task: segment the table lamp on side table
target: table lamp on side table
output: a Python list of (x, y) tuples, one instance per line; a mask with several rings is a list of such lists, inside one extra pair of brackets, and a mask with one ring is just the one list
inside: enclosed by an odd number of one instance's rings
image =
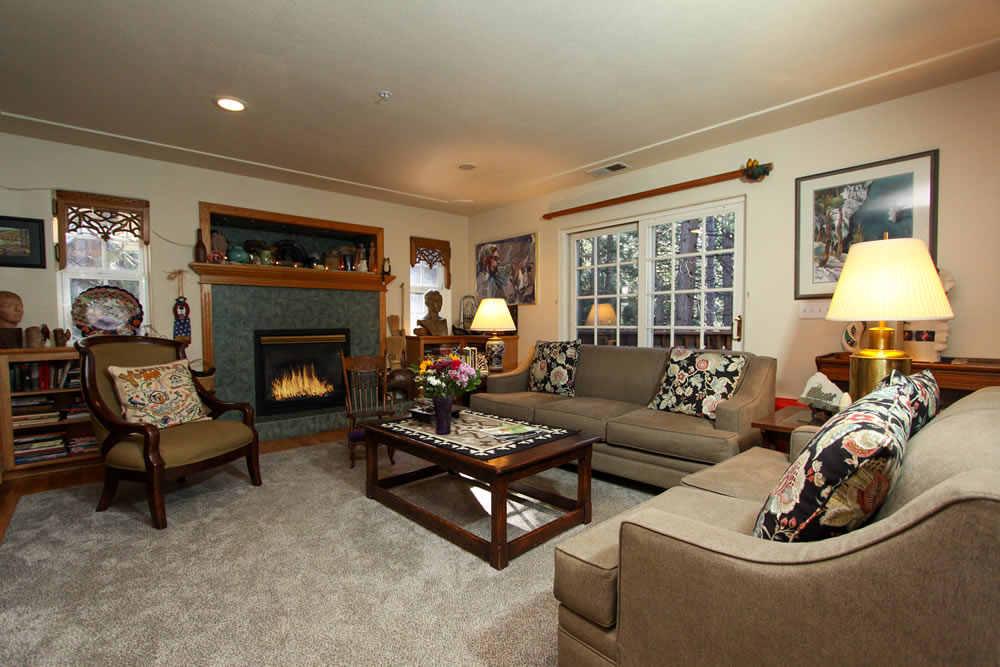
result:
[(886, 321), (907, 321), (952, 319), (954, 315), (926, 246), (920, 238), (895, 238), (852, 244), (840, 275), (826, 319), (836, 321), (878, 321), (880, 326), (869, 329), (870, 348), (859, 350), (850, 356), (850, 394), (853, 401), (871, 392), (875, 385), (893, 369), (909, 375), (912, 358), (904, 352), (893, 348), (894, 329), (886, 326)]
[(489, 373), (498, 373), (503, 371), (502, 362), (505, 349), (505, 342), (498, 336), (499, 332), (515, 331), (516, 328), (505, 300), (501, 298), (485, 298), (480, 302), (470, 329), (476, 331), (492, 332), (492, 336), (485, 344), (486, 353), (489, 363)]

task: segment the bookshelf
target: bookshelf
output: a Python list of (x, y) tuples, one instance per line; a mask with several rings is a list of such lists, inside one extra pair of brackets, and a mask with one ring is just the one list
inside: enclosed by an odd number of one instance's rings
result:
[(0, 466), (4, 472), (0, 481), (16, 476), (23, 471), (27, 474), (33, 469), (98, 458), (97, 443), (79, 385), (79, 356), (75, 348), (15, 348), (0, 350)]

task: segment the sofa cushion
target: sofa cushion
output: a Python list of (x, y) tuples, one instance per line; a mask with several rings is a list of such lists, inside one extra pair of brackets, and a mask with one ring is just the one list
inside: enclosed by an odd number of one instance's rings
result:
[(575, 395), (575, 378), (581, 340), (577, 339), (573, 341), (559, 341), (553, 342), (537, 341), (535, 348), (535, 355), (529, 371), (529, 390), (533, 391), (565, 395), (571, 397)]
[(534, 421), (536, 406), (567, 400), (567, 396), (526, 391), (508, 393), (476, 393), (471, 396), (470, 407), (474, 410), (509, 418), (525, 421)]
[(164, 428), (199, 420), (207, 419), (205, 409), (197, 393), (187, 360), (182, 359), (166, 364), (132, 367), (108, 366), (107, 370), (113, 380), (125, 421), (150, 424)]
[[(191, 422), (160, 430), (160, 453), (166, 468), (178, 467), (224, 454), (253, 442), (254, 431), (241, 421), (218, 419)], [(145, 470), (144, 442), (142, 435), (134, 434), (123, 438), (110, 449), (105, 458), (105, 464), (112, 467), (140, 471)]]
[(581, 345), (575, 380), (576, 395), (629, 402), (643, 406), (647, 405), (659, 386), (669, 353), (667, 348), (624, 347), (603, 345)]
[(674, 487), (655, 497), (560, 543), (555, 549), (555, 568), (553, 592), (556, 598), (577, 613), (606, 628), (614, 626), (617, 619), (619, 549), (619, 535), (621, 523), (644, 510), (653, 508), (667, 513), (693, 519), (748, 536), (752, 530), (758, 503), (709, 493), (695, 489)]
[(714, 423), (705, 419), (684, 414), (639, 408), (613, 418), (607, 423), (606, 441), (612, 444), (621, 445), (653, 453), (713, 464), (724, 460), (739, 453), (739, 434), (715, 428)]
[(928, 369), (909, 376), (904, 375), (895, 369), (875, 386), (875, 390), (896, 384), (904, 384), (910, 388), (912, 397), (910, 408), (913, 415), (910, 436), (914, 435), (938, 413), (940, 402), (940, 390), (935, 378)]
[(752, 447), (746, 451), (710, 467), (686, 476), (681, 481), (682, 485), (733, 497), (763, 503), (769, 496), (774, 486), (774, 481), (782, 476), (788, 467), (788, 458), (781, 452), (760, 447)]
[(679, 348), (673, 348), (670, 353), (670, 358), (658, 392), (649, 404), (649, 408), (715, 419), (717, 404), (731, 396), (736, 390), (746, 362), (746, 356)]
[(898, 473), (912, 420), (910, 406), (912, 391), (904, 385), (893, 385), (873, 392), (842, 411), (825, 424), (788, 468), (760, 511), (754, 530), (756, 537), (779, 541), (811, 541), (842, 534), (863, 524), (882, 504)]
[(541, 404), (535, 408), (534, 421), (555, 427), (581, 431), (585, 433), (599, 435), (603, 440), (606, 436), (606, 421), (635, 410), (637, 404), (598, 398), (578, 397)]

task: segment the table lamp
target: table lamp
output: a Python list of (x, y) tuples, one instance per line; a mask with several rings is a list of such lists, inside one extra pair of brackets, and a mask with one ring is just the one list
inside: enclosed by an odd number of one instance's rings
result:
[(879, 321), (879, 326), (869, 329), (869, 349), (861, 349), (850, 356), (850, 396), (855, 400), (871, 392), (877, 383), (895, 368), (906, 375), (911, 371), (911, 357), (904, 352), (893, 348), (894, 329), (886, 326), (886, 321), (907, 321), (952, 319), (954, 315), (924, 241), (913, 237), (871, 241), (852, 244), (840, 275), (826, 318), (833, 321)]
[(470, 328), (471, 330), (492, 332), (493, 336), (485, 343), (485, 349), (491, 373), (503, 371), (502, 362), (505, 349), (505, 343), (497, 334), (502, 331), (517, 331), (505, 300), (501, 298), (484, 298), (479, 305)]
[(600, 303), (591, 307), (585, 322), (585, 326), (613, 326), (617, 324), (617, 318), (613, 304), (609, 303)]

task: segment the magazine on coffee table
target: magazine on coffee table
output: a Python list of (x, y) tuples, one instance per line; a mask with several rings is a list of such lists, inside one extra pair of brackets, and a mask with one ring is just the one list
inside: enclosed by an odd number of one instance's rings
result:
[(498, 426), (481, 429), (483, 434), (498, 438), (523, 436), (538, 431), (538, 428), (525, 424), (511, 423)]

